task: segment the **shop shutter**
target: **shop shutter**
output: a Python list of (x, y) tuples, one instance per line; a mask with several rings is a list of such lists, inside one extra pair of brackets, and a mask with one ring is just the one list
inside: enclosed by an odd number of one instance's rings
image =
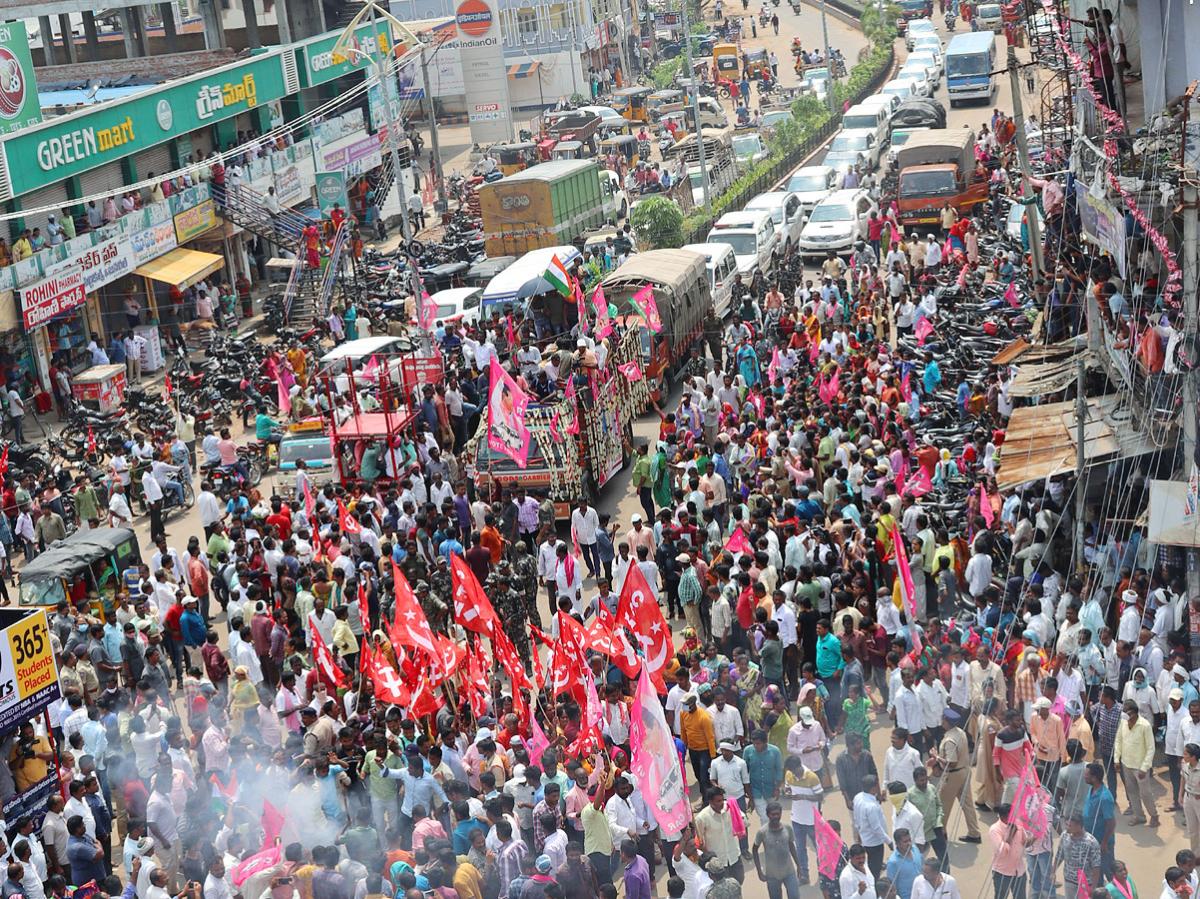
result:
[(57, 214), (60, 209), (71, 202), (68, 196), (65, 183), (61, 182), (20, 197), (22, 210), (37, 210), (42, 207), (52, 207), (41, 211), (23, 214), (25, 225), (31, 232), (35, 228), (40, 228), (45, 236), (49, 214)]
[(138, 181), (147, 179), (152, 171), (158, 178), (173, 169), (169, 142), (142, 152), (135, 157), (135, 166)]
[(102, 206), (103, 199), (110, 195), (118, 197), (123, 193), (126, 182), (120, 162), (112, 162), (84, 172), (80, 176), (81, 196), (86, 198), (96, 196), (98, 206)]

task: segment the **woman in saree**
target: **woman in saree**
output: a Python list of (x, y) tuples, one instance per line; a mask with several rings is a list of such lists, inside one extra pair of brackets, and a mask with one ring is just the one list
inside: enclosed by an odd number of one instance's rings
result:
[(660, 440), (657, 444), (657, 451), (651, 463), (651, 473), (652, 491), (655, 504), (659, 509), (671, 507), (673, 503), (673, 492), (672, 488), (670, 466), (667, 453), (668, 446), (666, 442)]
[(744, 650), (739, 650), (734, 657), (735, 668), (731, 675), (737, 691), (738, 703), (746, 719), (751, 722), (761, 721), (763, 706), (761, 691), (764, 683), (759, 669), (751, 663), (749, 656)]

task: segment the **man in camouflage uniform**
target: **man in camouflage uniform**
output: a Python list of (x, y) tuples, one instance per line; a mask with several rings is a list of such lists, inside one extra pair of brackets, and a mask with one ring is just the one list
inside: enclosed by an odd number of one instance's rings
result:
[(410, 539), (405, 544), (406, 553), (405, 558), (399, 563), (399, 567), (411, 586), (418, 582), (427, 578), (428, 572), (427, 566), (424, 560), (418, 552), (415, 540)]
[(414, 585), (414, 591), (419, 604), (425, 614), (430, 626), (434, 631), (445, 632), (448, 612), (447, 603), (431, 592), (430, 585), (427, 581), (421, 580)]
[(503, 559), (487, 580), (487, 593), (507, 635), (517, 649), (523, 663), (528, 671), (531, 664), (530, 644), (527, 625), (528, 615), (526, 598), (511, 587), (510, 566)]
[(513, 573), (511, 587), (524, 598), (527, 604), (527, 614), (531, 613), (536, 607), (536, 600), (538, 584), (537, 566), (536, 557), (530, 553), (524, 541), (518, 541), (515, 545), (515, 558), (513, 564)]
[[(444, 556), (438, 556), (436, 567), (430, 574), (429, 579), (431, 597), (444, 608), (448, 610), (452, 603), (452, 581), (449, 568)], [(441, 630), (445, 630), (448, 626), (449, 617), (448, 613), (443, 613)], [(433, 627), (433, 619), (431, 618), (430, 622)]]

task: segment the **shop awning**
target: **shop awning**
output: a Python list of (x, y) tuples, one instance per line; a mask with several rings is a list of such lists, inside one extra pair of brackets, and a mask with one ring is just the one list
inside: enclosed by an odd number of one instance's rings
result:
[[(1014, 398), (1023, 398), (1043, 396), (1061, 391), (1073, 383), (1077, 376), (1077, 355), (1070, 355), (1058, 360), (1027, 364), (1023, 358), (1017, 367), (1017, 372), (1009, 388), (1009, 395)], [(1084, 350), (1084, 365), (1089, 368), (1097, 368), (1099, 363), (1094, 353)]]
[[(997, 483), (1002, 490), (1059, 474), (1074, 472), (1076, 468), (1076, 440), (1077, 428), (1076, 401), (1069, 401), (1017, 409), (1010, 418), (1000, 454)], [(1084, 458), (1088, 466), (1145, 454), (1169, 447), (1174, 435), (1159, 443), (1137, 430), (1130, 407), (1118, 394), (1087, 398), (1084, 431)]]
[(224, 267), (224, 260), (222, 256), (184, 248), (178, 248), (138, 267), (133, 273), (153, 280), (182, 288), (189, 286)]
[(538, 72), (541, 64), (539, 61), (531, 61), (508, 66), (507, 73), (509, 78), (519, 79), (532, 76)]

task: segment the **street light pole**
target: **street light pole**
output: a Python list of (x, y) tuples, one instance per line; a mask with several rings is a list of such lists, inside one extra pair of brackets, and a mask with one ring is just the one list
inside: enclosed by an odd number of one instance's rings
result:
[(826, 0), (821, 0), (820, 9), (825, 61), (829, 78), (828, 83), (827, 98), (831, 111), (836, 112), (836, 99), (833, 88), (835, 81), (833, 64), (831, 58), (826, 13)]
[(692, 47), (690, 37), (690, 27), (688, 15), (688, 4), (692, 0), (681, 0), (681, 17), (683, 32), (685, 58), (688, 68), (687, 77), (692, 84), (691, 95), (691, 102), (694, 119), (694, 125), (698, 148), (698, 155), (701, 174), (704, 206), (707, 215), (711, 208), (710, 187), (699, 105), (699, 89), (693, 66)]
[(441, 174), (441, 164), (439, 134), (434, 102), (430, 89), (426, 51), (426, 46), (422, 44), (419, 51), (426, 111), (430, 125), (431, 149), (434, 162), (430, 168), (430, 177), (434, 177), (434, 166), (438, 169), (435, 181), (438, 198), (439, 212), (447, 210), (447, 202), (444, 179)]
[[(387, 122), (387, 147), (398, 192), (401, 209), (401, 231), (406, 246), (412, 242), (413, 234), (408, 215), (408, 189), (401, 168), (396, 138), (399, 122), (394, 120), (388, 81), (390, 74), (385, 54), (379, 40), (377, 13), (411, 40), (414, 46), (423, 49), (423, 43), (406, 25), (385, 9), (378, 9), (375, 0), (368, 0), (363, 8), (352, 18), (332, 48), (332, 53), (345, 55), (353, 50), (349, 46), (364, 17), (369, 17), (375, 53), (371, 53)], [(411, 288), (416, 306), (418, 325), (427, 343), (430, 335), (423, 325), (423, 290), (416, 262), (410, 257)]]

